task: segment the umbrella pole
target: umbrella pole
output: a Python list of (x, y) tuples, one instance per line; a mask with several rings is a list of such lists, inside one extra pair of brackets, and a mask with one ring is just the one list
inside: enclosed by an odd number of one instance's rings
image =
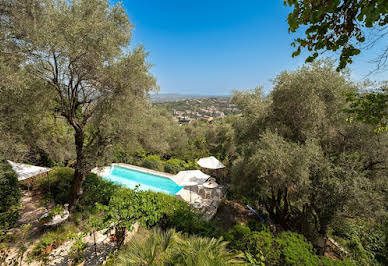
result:
[(49, 190), (49, 194), (51, 194), (51, 190), (50, 181), (49, 177), (48, 172), (46, 174), (48, 182)]
[(191, 203), (191, 186), (189, 187), (190, 193), (190, 205)]

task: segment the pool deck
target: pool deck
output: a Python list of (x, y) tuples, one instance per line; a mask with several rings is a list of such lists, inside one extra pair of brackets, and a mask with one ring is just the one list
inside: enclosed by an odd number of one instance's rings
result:
[[(217, 188), (216, 197), (210, 199), (205, 196), (199, 194), (193, 191), (198, 190), (198, 186), (191, 187), (185, 186), (175, 194), (175, 197), (179, 198), (193, 205), (199, 202), (202, 210), (205, 215), (205, 220), (210, 220), (214, 216), (216, 212), (222, 196), (221, 188)], [(96, 174), (100, 176), (108, 176), (110, 172), (112, 166), (120, 166), (126, 168), (143, 172), (168, 178), (177, 183), (175, 175), (168, 173), (162, 172), (141, 167), (128, 164), (120, 163), (112, 163), (111, 166), (102, 167), (98, 167), (94, 168), (91, 172)]]

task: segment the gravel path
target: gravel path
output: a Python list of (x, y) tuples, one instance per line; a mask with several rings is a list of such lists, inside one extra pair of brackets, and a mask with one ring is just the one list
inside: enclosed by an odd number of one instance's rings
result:
[[(14, 241), (9, 243), (5, 251), (7, 255), (5, 262), (5, 265), (18, 265), (13, 262), (18, 261), (20, 265), (27, 265), (35, 266), (42, 265), (42, 263), (37, 261), (28, 261), (27, 254), (32, 251), (34, 245), (47, 230), (37, 220), (48, 210), (44, 207), (41, 207), (39, 203), (42, 199), (40, 196), (35, 194), (31, 191), (22, 191), (23, 195), (21, 200), (22, 202), (22, 207), (20, 215), (15, 227), (9, 233), (11, 237), (14, 236)], [(93, 235), (87, 235), (82, 238), (82, 241), (87, 244), (84, 254), (85, 260), (81, 265), (102, 265), (108, 256), (115, 249), (115, 244), (111, 242), (108, 236), (103, 234), (104, 230), (95, 233), (96, 243), (96, 253), (95, 251)], [(57, 266), (63, 266), (72, 265), (72, 258), (69, 254), (71, 248), (74, 242), (73, 240), (68, 240), (50, 253), (48, 265)], [(23, 240), (20, 238), (22, 225), (29, 224), (32, 226), (28, 231), (28, 236)], [(20, 264), (20, 257), (18, 257), (19, 247), (24, 244), (26, 248), (23, 259)], [(138, 230), (138, 224), (135, 224), (133, 231), (127, 233), (126, 241), (132, 237)], [(2, 255), (0, 251), (0, 259)], [(0, 265), (2, 265), (0, 260)]]

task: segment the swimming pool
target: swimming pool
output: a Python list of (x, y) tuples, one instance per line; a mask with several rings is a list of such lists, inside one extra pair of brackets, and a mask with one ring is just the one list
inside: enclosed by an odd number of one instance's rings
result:
[(168, 178), (144, 172), (123, 167), (117, 165), (113, 165), (108, 176), (103, 176), (103, 178), (118, 184), (120, 184), (128, 188), (134, 189), (138, 184), (140, 190), (150, 190), (156, 192), (161, 192), (173, 195), (180, 191), (183, 187), (178, 185), (172, 180)]

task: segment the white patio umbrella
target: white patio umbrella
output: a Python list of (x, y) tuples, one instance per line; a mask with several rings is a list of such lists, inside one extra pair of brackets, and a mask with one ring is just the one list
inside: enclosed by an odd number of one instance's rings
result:
[(191, 201), (191, 186), (200, 185), (198, 184), (203, 184), (210, 176), (206, 174), (199, 170), (188, 170), (186, 171), (181, 171), (176, 175), (175, 176), (174, 181), (180, 186), (189, 186), (190, 188), (190, 203)]
[(10, 164), (13, 170), (17, 174), (18, 178), (18, 181), (21, 181), (40, 174), (47, 172), (51, 170), (50, 168), (42, 167), (18, 163), (13, 162), (8, 160), (7, 162)]
[(212, 169), (216, 170), (215, 169), (225, 168), (225, 165), (223, 164), (217, 159), (213, 156), (208, 157), (199, 159), (197, 163), (202, 167), (205, 168)]

